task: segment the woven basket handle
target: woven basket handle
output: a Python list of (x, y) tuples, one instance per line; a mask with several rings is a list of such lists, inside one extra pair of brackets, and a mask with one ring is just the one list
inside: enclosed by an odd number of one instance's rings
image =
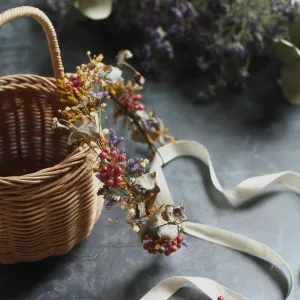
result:
[(20, 18), (25, 16), (27, 17), (31, 17), (38, 21), (41, 25), (46, 35), (50, 52), (54, 74), (55, 79), (64, 79), (64, 69), (62, 64), (60, 51), (57, 39), (56, 33), (52, 24), (48, 17), (40, 10), (36, 8), (28, 6), (20, 6), (22, 7), (17, 7), (6, 11), (0, 14), (0, 27), (11, 20)]

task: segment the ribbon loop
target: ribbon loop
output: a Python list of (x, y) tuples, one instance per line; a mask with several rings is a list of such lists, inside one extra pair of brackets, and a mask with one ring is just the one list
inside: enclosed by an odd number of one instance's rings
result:
[[(163, 162), (167, 163), (176, 158), (182, 156), (192, 156), (202, 160), (209, 168), (211, 179), (216, 189), (226, 196), (233, 206), (239, 206), (270, 184), (275, 182), (283, 185), (295, 191), (300, 193), (300, 174), (294, 172), (288, 171), (249, 178), (240, 183), (239, 185), (232, 189), (227, 190), (223, 189), (218, 180), (208, 151), (204, 145), (194, 141), (187, 141), (183, 140), (173, 144), (168, 144), (158, 149), (160, 156), (156, 154), (151, 167), (150, 172), (156, 172), (157, 181), (161, 191), (158, 195), (157, 200), (158, 204), (174, 204), (173, 199), (167, 184), (162, 168)], [(292, 271), (286, 261), (270, 248), (262, 243), (238, 234), (218, 228), (198, 223), (184, 222), (184, 232), (195, 237), (257, 257), (275, 264), (288, 274), (289, 282), (289, 286), (286, 299), (288, 299), (292, 293), (294, 282)], [(187, 283), (190, 282), (197, 286), (200, 290), (212, 299), (217, 299), (218, 295), (222, 295), (227, 300), (244, 300), (248, 299), (234, 292), (207, 278), (177, 276), (179, 277), (171, 277), (161, 282), (144, 296), (141, 300), (166, 300)]]

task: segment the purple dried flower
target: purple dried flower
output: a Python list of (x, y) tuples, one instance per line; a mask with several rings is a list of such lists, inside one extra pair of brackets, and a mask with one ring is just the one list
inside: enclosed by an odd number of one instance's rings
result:
[(240, 59), (244, 59), (246, 55), (246, 52), (244, 47), (239, 43), (234, 43), (224, 47), (224, 49), (225, 55), (229, 55), (233, 57), (234, 58)]
[(176, 7), (172, 7), (171, 10), (177, 19), (179, 21), (183, 21), (183, 15), (181, 11)]
[(102, 69), (101, 68), (98, 72), (98, 76), (100, 77), (104, 76), (106, 72)]
[(141, 191), (141, 187), (139, 185), (135, 185), (135, 189), (138, 191)]
[(141, 165), (142, 159), (140, 158), (135, 158), (133, 159), (129, 159), (127, 162), (127, 168), (129, 172), (134, 173), (140, 172), (144, 172), (145, 168), (141, 167)]
[(118, 202), (118, 198), (113, 196), (108, 202), (106, 205), (106, 209), (108, 210), (112, 208), (113, 205), (117, 202)]
[(150, 130), (151, 127), (158, 125), (158, 121), (155, 119), (150, 119), (146, 120), (143, 120), (142, 122), (144, 126), (147, 130)]
[[(271, 54), (272, 39), (284, 36), (287, 32), (289, 22), (299, 15), (300, 10), (298, 2), (294, 3), (290, 0), (269, 0), (267, 6), (265, 1), (208, 0), (204, 1), (188, 0), (172, 0), (166, 1), (154, 0), (127, 1), (115, 0), (113, 19), (115, 26), (130, 32), (129, 28), (138, 28), (145, 36), (146, 41), (135, 53), (136, 57), (141, 60), (140, 67), (145, 71), (150, 71), (155, 64), (155, 53), (162, 53), (170, 58), (174, 57), (174, 47), (178, 47), (179, 50), (184, 49), (185, 56), (190, 59), (191, 64), (195, 64), (195, 58), (200, 57), (202, 62), (198, 65), (201, 69), (209, 72), (217, 69), (220, 77), (218, 81), (231, 83), (240, 78), (239, 69), (249, 65), (250, 57), (261, 55), (266, 56)], [(54, 10), (58, 10), (57, 5), (52, 5), (58, 0), (47, 0)], [(58, 3), (73, 2), (70, 0), (62, 0)], [(181, 61), (180, 57), (176, 61)]]
[(143, 168), (140, 166), (136, 164), (137, 165), (134, 165), (131, 169), (132, 172), (137, 172), (138, 171), (142, 172), (144, 168)]
[(187, 11), (192, 17), (196, 17), (197, 16), (197, 12), (193, 5), (190, 1), (187, 1), (186, 5), (187, 9)]
[(119, 137), (117, 136), (115, 131), (114, 129), (110, 129), (110, 136), (108, 142), (110, 147), (112, 146), (116, 147), (123, 141), (123, 137)]
[(188, 247), (188, 245), (187, 244), (184, 240), (181, 244), (186, 247)]
[(104, 99), (108, 100), (110, 97), (109, 93), (107, 92), (109, 91), (104, 90), (106, 91), (98, 92), (100, 93), (91, 92), (91, 93), (93, 96), (101, 101)]

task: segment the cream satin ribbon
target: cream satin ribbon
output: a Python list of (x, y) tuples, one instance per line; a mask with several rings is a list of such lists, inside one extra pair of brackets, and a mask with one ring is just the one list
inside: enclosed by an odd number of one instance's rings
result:
[[(208, 150), (200, 143), (193, 141), (186, 141), (182, 140), (174, 144), (168, 144), (158, 149), (160, 155), (156, 155), (151, 166), (150, 172), (156, 171), (157, 181), (161, 191), (158, 196), (157, 201), (161, 204), (174, 204), (173, 200), (162, 169), (163, 165), (180, 156), (192, 156), (200, 159), (208, 165), (212, 182), (219, 191), (226, 196), (233, 206), (239, 206), (270, 184), (274, 182), (280, 183), (300, 193), (300, 175), (294, 172), (283, 172), (255, 177), (250, 178), (242, 182), (235, 188), (228, 190), (224, 190), (221, 186), (216, 176), (210, 157)], [(218, 228), (213, 227), (198, 223), (185, 222), (184, 232), (195, 237), (215, 243), (260, 258), (278, 266), (289, 277), (289, 288), (285, 299), (289, 299), (293, 289), (294, 282), (292, 272), (285, 260), (267, 246), (259, 242), (241, 235)], [(171, 277), (161, 282), (146, 294), (141, 300), (166, 300), (187, 283), (191, 282), (205, 294), (212, 299), (216, 300), (218, 296), (222, 296), (227, 300), (245, 300), (248, 299), (207, 278), (193, 277), (178, 276)]]

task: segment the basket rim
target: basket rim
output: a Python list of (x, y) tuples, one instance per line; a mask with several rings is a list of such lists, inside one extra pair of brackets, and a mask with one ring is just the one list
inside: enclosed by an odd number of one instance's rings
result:
[[(60, 162), (52, 166), (38, 170), (38, 171), (17, 176), (0, 176), (0, 185), (3, 184), (5, 185), (13, 183), (30, 181), (32, 183), (38, 179), (39, 183), (41, 178), (54, 173), (55, 172), (62, 171), (67, 168), (71, 165), (77, 164), (85, 160), (86, 155), (90, 148), (88, 145), (84, 144), (83, 146), (79, 146)], [(14, 74), (10, 75), (0, 76), (0, 92), (12, 90), (11, 87), (18, 88), (21, 86), (27, 89), (31, 88), (36, 90), (40, 86), (47, 86), (57, 90), (56, 83), (55, 85), (56, 79), (53, 77), (43, 76), (31, 74)], [(10, 83), (6, 83), (6, 81), (10, 81), (12, 80), (17, 82)], [(34, 81), (35, 85), (31, 85)]]
[(40, 182), (44, 175), (45, 176), (53, 174), (55, 172), (61, 171), (61, 172), (65, 169), (70, 167), (70, 165), (78, 164), (86, 159), (87, 153), (90, 149), (89, 145), (84, 144), (83, 146), (79, 146), (60, 162), (50, 167), (44, 168), (41, 169), (35, 172), (25, 174), (18, 176), (0, 176), (0, 185), (3, 183), (13, 183), (29, 181), (33, 183), (33, 182), (37, 180)]
[[(12, 87), (18, 88), (23, 87), (25, 88), (37, 90), (37, 89), (36, 85), (52, 87), (50, 88), (57, 90), (56, 83), (56, 79), (52, 77), (46, 76), (42, 76), (34, 74), (25, 73), (23, 74), (15, 74), (0, 76), (0, 92), (2, 92), (8, 90), (12, 90)], [(35, 85), (31, 85), (29, 84), (35, 83)], [(8, 82), (11, 81), (13, 82)]]

